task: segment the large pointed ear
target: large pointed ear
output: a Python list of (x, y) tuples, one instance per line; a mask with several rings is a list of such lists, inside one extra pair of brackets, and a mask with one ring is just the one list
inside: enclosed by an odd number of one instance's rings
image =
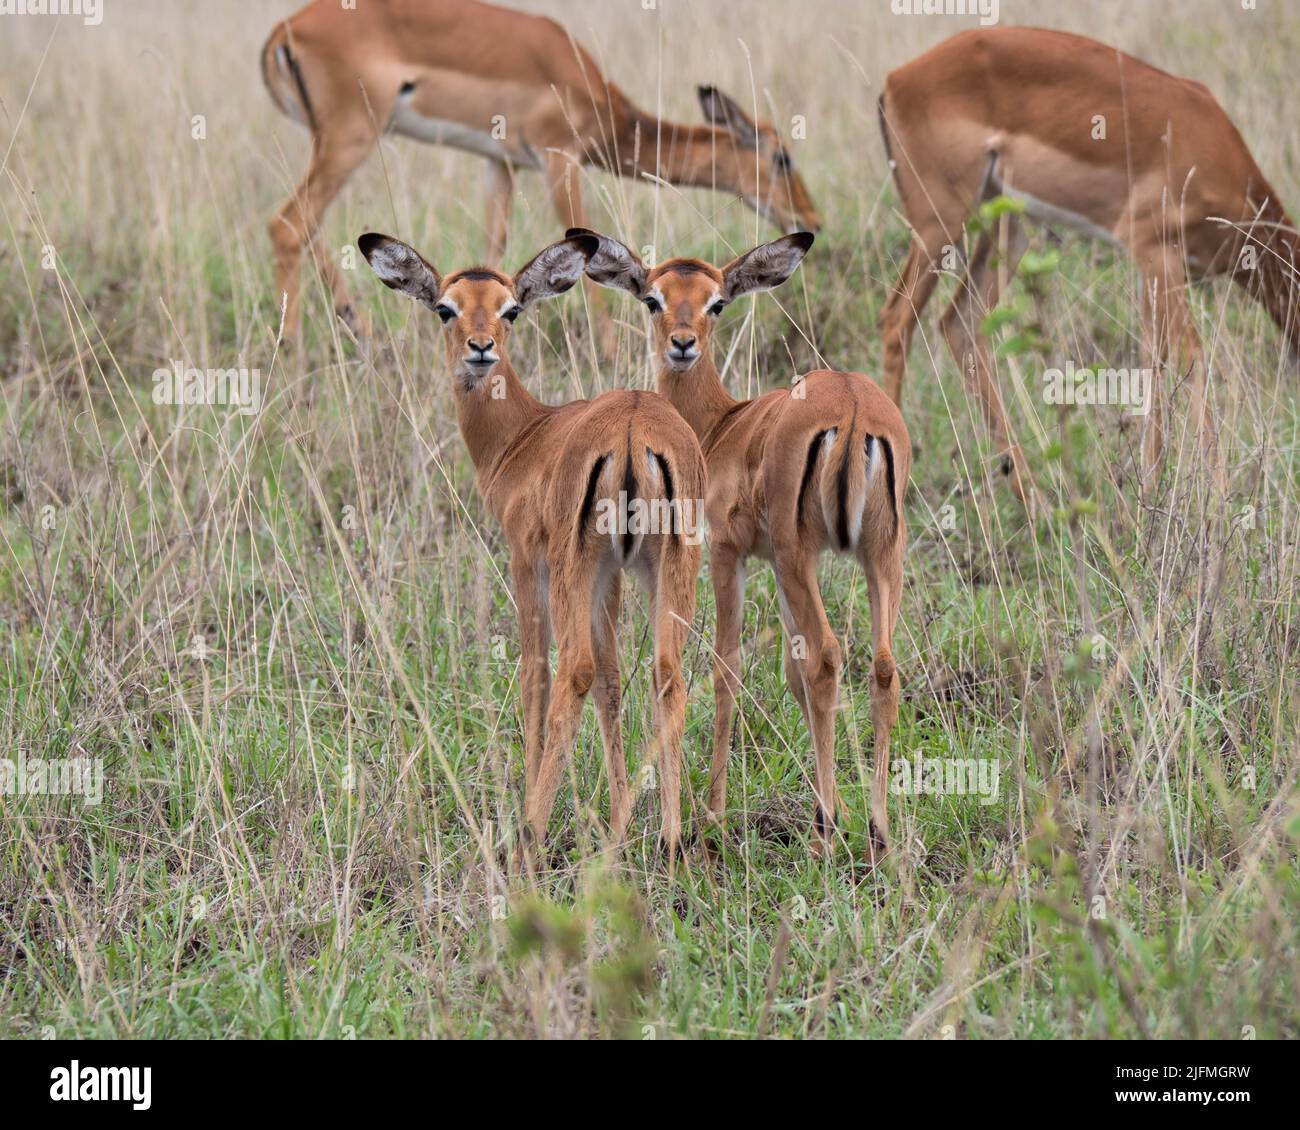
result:
[(437, 271), (413, 248), (391, 237), (376, 233), (366, 233), (359, 238), (358, 245), (363, 255), (378, 277), (386, 286), (409, 295), (430, 309), (435, 309), (441, 286), (441, 279)]
[(752, 148), (757, 146), (758, 132), (756, 124), (739, 106), (736, 102), (713, 86), (700, 86), (697, 91), (705, 119), (712, 125), (728, 129), (740, 145)]
[(516, 298), (520, 305), (525, 307), (537, 300), (552, 297), (566, 291), (582, 278), (588, 261), (597, 248), (597, 242), (592, 236), (567, 237), (545, 248), (515, 274), (513, 282)]
[(587, 263), (586, 274), (594, 281), (609, 288), (626, 290), (639, 300), (645, 294), (647, 269), (638, 255), (622, 243), (607, 236), (575, 227), (566, 233), (569, 237), (584, 236), (597, 240), (597, 249)]
[(814, 242), (813, 233), (798, 232), (758, 246), (729, 263), (722, 271), (724, 278), (724, 297), (728, 302), (749, 293), (772, 289), (784, 283), (794, 272)]

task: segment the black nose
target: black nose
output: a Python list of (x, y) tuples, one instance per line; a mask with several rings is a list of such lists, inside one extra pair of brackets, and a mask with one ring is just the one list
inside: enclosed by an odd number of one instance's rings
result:
[(468, 347), (472, 350), (482, 355), (486, 355), (492, 350), (494, 343), (492, 339), (477, 340), (470, 338), (467, 342)]
[(687, 353), (695, 346), (697, 338), (693, 335), (672, 335), (670, 339), (672, 346), (679, 352), (683, 354)]

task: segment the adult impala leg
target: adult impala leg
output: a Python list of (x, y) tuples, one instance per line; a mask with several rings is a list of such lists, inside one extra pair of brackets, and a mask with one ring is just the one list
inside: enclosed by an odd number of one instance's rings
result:
[[(582, 164), (572, 153), (551, 151), (546, 154), (546, 174), (552, 203), (562, 226), (566, 229), (576, 227), (587, 227), (580, 182)], [(606, 298), (601, 287), (589, 278), (584, 278), (584, 285), (599, 350), (602, 357), (613, 358), (616, 348), (616, 331)]]
[(1013, 491), (1022, 502), (1030, 503), (1033, 488), (1023, 453), (1010, 438), (1010, 428), (999, 388), (993, 370), (993, 358), (986, 339), (979, 329), (980, 323), (1001, 298), (1000, 278), (1010, 278), (1026, 247), (1020, 223), (1011, 216), (1003, 219), (1008, 225), (1005, 259), (1001, 265), (993, 263), (991, 257), (993, 242), (987, 234), (980, 236), (956, 295), (940, 322), (951, 354), (960, 366), (981, 410), (1002, 461), (1002, 470), (1010, 479)]
[(367, 120), (362, 116), (313, 136), (311, 160), (306, 176), (269, 223), (269, 231), (274, 251), (277, 298), (284, 301), (285, 337), (293, 341), (300, 336), (300, 268), (304, 251), (311, 249), (330, 289), (335, 312), (349, 321), (355, 320), (355, 309), (340, 273), (316, 245), (321, 219), (327, 207), (374, 147), (374, 134)]
[(515, 180), (513, 170), (509, 164), (502, 161), (490, 160), (488, 167), (488, 193), (486, 223), (487, 245), (487, 264), (499, 269), (505, 254), (512, 211)]
[(725, 817), (727, 769), (732, 740), (732, 730), (740, 672), (740, 639), (743, 617), (744, 573), (741, 557), (729, 546), (714, 540), (711, 565), (717, 620), (713, 674), (715, 705), (712, 754), (710, 769), (709, 812), (713, 819), (720, 822)]
[(914, 236), (906, 263), (882, 310), (879, 323), (883, 344), (883, 375), (885, 391), (897, 405), (901, 406), (902, 385), (912, 338), (921, 315), (933, 292), (939, 277), (932, 265), (932, 256), (918, 236)]
[(624, 838), (633, 807), (629, 790), (621, 727), (621, 679), (619, 667), (616, 630), (621, 604), (621, 574), (616, 573), (610, 578), (609, 587), (602, 604), (593, 606), (593, 644), (595, 663), (595, 681), (592, 692), (598, 715), (610, 795), (610, 825), (615, 840), (621, 842)]

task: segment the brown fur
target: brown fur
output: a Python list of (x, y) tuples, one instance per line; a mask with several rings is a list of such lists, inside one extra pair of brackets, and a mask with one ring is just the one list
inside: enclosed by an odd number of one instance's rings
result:
[[(503, 530), (510, 548), (512, 588), (520, 625), (522, 691), (525, 722), (526, 818), (534, 840), (542, 841), (588, 693), (594, 696), (605, 754), (613, 836), (621, 841), (633, 810), (620, 735), (621, 688), (615, 631), (621, 600), (621, 571), (629, 571), (647, 587), (654, 640), (653, 683), (663, 842), (674, 857), (680, 841), (681, 752), (686, 694), (680, 659), (693, 617), (700, 548), (675, 529), (624, 539), (598, 530), (593, 513), (602, 501), (617, 509), (622, 489), (648, 502), (667, 501), (668, 482), (676, 499), (703, 499), (705, 470), (697, 439), (668, 403), (650, 392), (618, 391), (556, 407), (541, 404), (527, 391), (504, 353), (510, 325), (502, 310), (564, 290), (581, 276), (581, 263), (570, 278), (563, 275), (572, 240), (547, 248), (513, 277), (472, 269), (441, 277), (412, 250), (383, 236), (365, 236), (361, 248), (384, 281), (435, 309), (455, 307), (456, 315), (445, 321), (444, 337), (460, 430), (475, 466), (478, 489)], [(498, 359), (482, 372), (467, 365), (482, 349)], [(552, 631), (558, 648), (558, 664), (552, 684), (549, 656)]]
[[(1204, 448), (1218, 475), (1214, 423), (1205, 388), (1205, 361), (1185, 297), (1186, 281), (1229, 273), (1265, 306), (1294, 346), (1300, 338), (1294, 288), (1298, 241), (1289, 219), (1237, 130), (1205, 86), (1164, 72), (1094, 40), (1062, 32), (1006, 27), (962, 32), (888, 75), (880, 107), (885, 142), (914, 237), (909, 258), (882, 315), (885, 387), (898, 404), (912, 331), (940, 276), (934, 268), (946, 245), (961, 248), (963, 226), (985, 197), (1005, 186), (1082, 217), (1127, 249), (1143, 275), (1143, 319), (1149, 348), (1176, 380), (1188, 374), (1193, 416)], [(977, 329), (985, 312), (997, 302), (1025, 247), (1018, 219), (1007, 218), (1004, 247), (982, 236), (970, 255), (966, 275), (941, 323), (949, 346), (972, 386), (1019, 495), (1027, 498), (1029, 480), (1022, 453), (1012, 444), (987, 342)], [(1144, 468), (1151, 483), (1163, 454), (1163, 400), (1155, 388), (1144, 440)], [(1241, 248), (1249, 241), (1258, 247), (1259, 270), (1238, 271)], [(1105, 115), (1107, 139), (1092, 138), (1093, 115)]]
[[(713, 187), (761, 204), (783, 229), (797, 223), (814, 229), (821, 223), (800, 175), (781, 164), (781, 140), (770, 124), (754, 122), (712, 87), (700, 90), (701, 104), (714, 124), (692, 127), (660, 120), (637, 109), (556, 21), (471, 0), (371, 0), (347, 10), (336, 0), (317, 0), (277, 26), (262, 49), (262, 72), (274, 103), (312, 130), (312, 158), (305, 178), (270, 223), (278, 295), (285, 295), (288, 334), (297, 335), (300, 259), (313, 245), (325, 209), (389, 127), (401, 97), (419, 114), (490, 135), (497, 115), (504, 116), (508, 133), (495, 160), (487, 210), (488, 260), (495, 265), (504, 255), (516, 170), (540, 161), (553, 204), (564, 226), (584, 223), (576, 165), (592, 165), (639, 180), (647, 172), (675, 184)], [(353, 325), (360, 326), (342, 277), (327, 256), (317, 256), (338, 313)]]
[[(892, 652), (892, 637), (900, 605), (905, 541), (902, 505), (910, 470), (911, 440), (897, 407), (872, 380), (860, 373), (815, 371), (796, 384), (747, 401), (733, 399), (724, 388), (712, 357), (715, 297), (727, 300), (784, 282), (813, 239), (805, 233), (762, 246), (721, 269), (700, 260), (673, 259), (647, 270), (631, 250), (601, 235), (601, 249), (589, 260), (588, 275), (598, 281), (661, 301), (662, 309), (652, 314), (660, 391), (700, 437), (708, 472), (707, 512), (710, 526), (711, 568), (718, 618), (714, 681), (716, 702), (709, 808), (718, 819), (725, 813), (727, 763), (739, 680), (744, 561), (753, 554), (769, 560), (776, 571), (787, 638), (785, 665), (787, 682), (809, 726), (816, 758), (814, 827), (820, 840), (829, 840), (838, 803), (834, 774), (834, 732), (842, 654), (822, 603), (815, 567), (823, 549), (843, 549), (839, 529), (846, 520), (852, 536), (848, 548), (865, 571), (871, 603), (874, 662), (872, 693), (875, 765), (872, 799), (873, 850), (884, 850), (889, 840), (886, 796), (890, 735), (898, 712), (899, 684)], [(889, 446), (875, 449), (876, 471), (868, 480), (867, 437)], [(675, 360), (687, 340), (700, 355), (691, 364)]]

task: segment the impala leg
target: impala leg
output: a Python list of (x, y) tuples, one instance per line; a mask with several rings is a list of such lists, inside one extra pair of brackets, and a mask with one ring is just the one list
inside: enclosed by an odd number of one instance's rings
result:
[(950, 352), (962, 368), (969, 386), (976, 398), (1002, 460), (1002, 470), (1010, 479), (1013, 492), (1026, 506), (1030, 504), (1033, 489), (1026, 462), (1020, 448), (1010, 440), (1010, 427), (994, 372), (992, 354), (978, 325), (1001, 298), (1000, 276), (1010, 279), (1026, 246), (1020, 223), (1013, 217), (1006, 217), (1008, 232), (1006, 261), (999, 266), (990, 262), (992, 241), (987, 234), (981, 236), (971, 257), (967, 271), (950, 306), (942, 317), (941, 324)]
[(834, 774), (834, 736), (842, 658), (840, 646), (827, 620), (816, 576), (816, 559), (814, 555), (798, 550), (778, 558), (778, 585), (790, 622), (797, 632), (792, 641), (804, 654), (801, 673), (815, 759), (815, 779), (814, 850), (819, 854), (830, 848), (834, 831), (838, 800)]
[(534, 568), (519, 564), (517, 555), (511, 559), (515, 599), (519, 615), (521, 650), (521, 683), (525, 730), (525, 774), (526, 790), (532, 790), (540, 766), (545, 734), (546, 713), (548, 708), (551, 676), (549, 659), (550, 631), (546, 597), (539, 574)]
[(1143, 439), (1143, 476), (1145, 489), (1150, 490), (1158, 479), (1162, 461), (1167, 391), (1162, 386), (1161, 375), (1187, 376), (1191, 417), (1212, 483), (1221, 494), (1226, 489), (1218, 449), (1216, 428), (1207, 388), (1206, 367), (1203, 350), (1186, 298), (1187, 282), (1178, 249), (1162, 244), (1140, 251), (1137, 256), (1143, 275), (1143, 325), (1155, 371)]
[(674, 534), (666, 534), (661, 540), (654, 606), (654, 659), (653, 663), (656, 727), (658, 737), (661, 802), (661, 839), (672, 867), (679, 852), (681, 836), (681, 794), (682, 752), (686, 699), (686, 686), (682, 668), (682, 657), (695, 611), (695, 584), (699, 567), (700, 551)]
[[(543, 753), (535, 781), (526, 796), (525, 815), (535, 840), (543, 843), (566, 760), (574, 747), (585, 700), (595, 681), (596, 671), (589, 602), (594, 580), (591, 566), (579, 560), (569, 568), (552, 566), (550, 586), (551, 614), (558, 645), (558, 661), (548, 709)], [(575, 594), (585, 594), (581, 599), (575, 599)]]
[(488, 191), (486, 221), (487, 247), (487, 262), (490, 267), (499, 268), (505, 254), (512, 211), (514, 190), (514, 172), (510, 165), (502, 161), (490, 160), (488, 166)]
[(717, 618), (713, 679), (715, 698), (715, 714), (710, 772), (709, 813), (714, 820), (721, 822), (725, 816), (728, 760), (731, 748), (733, 721), (740, 674), (740, 638), (743, 619), (744, 572), (742, 559), (730, 547), (714, 541), (711, 566)]
[[(546, 172), (552, 204), (563, 228), (588, 226), (583, 205), (580, 182), (581, 162), (571, 154), (551, 151), (546, 154)], [(600, 356), (613, 359), (616, 349), (616, 333), (609, 306), (601, 287), (587, 278), (583, 278)]]
[(890, 294), (881, 312), (879, 325), (883, 343), (883, 375), (885, 391), (897, 405), (901, 406), (902, 386), (911, 341), (920, 317), (936, 286), (939, 276), (931, 267), (932, 258), (918, 238), (914, 239), (901, 275)]
[(891, 537), (889, 524), (875, 522), (865, 529), (861, 560), (867, 580), (872, 613), (873, 663), (871, 679), (874, 770), (871, 804), (871, 849), (874, 857), (881, 857), (889, 850), (890, 842), (887, 802), (890, 742), (898, 711), (900, 684), (893, 652), (893, 635), (901, 602), (905, 533), (900, 519), (896, 534)]
[(592, 627), (595, 663), (595, 680), (593, 692), (601, 734), (610, 794), (610, 823), (614, 839), (620, 842), (624, 839), (633, 805), (629, 790), (621, 727), (621, 679), (619, 667), (616, 630), (621, 604), (621, 574), (614, 573), (603, 602), (594, 606)]
[(300, 267), (303, 253), (310, 248), (330, 290), (336, 313), (357, 328), (355, 309), (339, 271), (316, 244), (322, 215), (348, 179), (374, 147), (374, 137), (368, 122), (363, 118), (314, 137), (311, 160), (306, 176), (270, 221), (269, 230), (274, 252), (277, 297), (284, 300), (285, 338), (292, 341), (300, 338)]

